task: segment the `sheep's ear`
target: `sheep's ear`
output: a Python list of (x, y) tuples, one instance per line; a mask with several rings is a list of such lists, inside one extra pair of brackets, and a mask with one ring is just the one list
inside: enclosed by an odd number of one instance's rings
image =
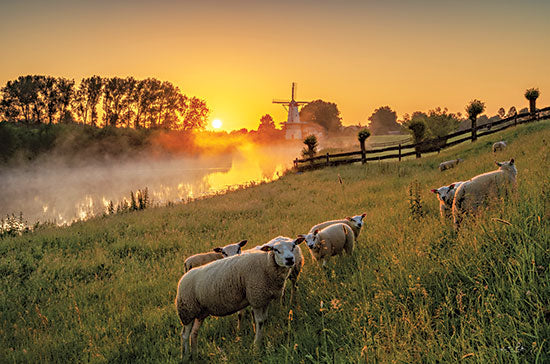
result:
[(453, 189), (455, 186), (454, 182), (453, 184), (452, 184), (448, 186), (450, 188), (448, 189)]
[(363, 213), (361, 216), (361, 218), (364, 218), (366, 215), (366, 213)]
[(299, 236), (295, 239), (294, 244), (295, 245), (297, 245), (301, 243), (305, 240), (305, 237), (302, 235), (297, 235)]
[(431, 193), (432, 192), (437, 194), (438, 193), (437, 189), (431, 189)]
[(241, 241), (237, 244), (241, 247), (243, 247), (245, 244), (246, 246), (247, 240), (243, 240)]
[(502, 167), (502, 163), (495, 161), (495, 164), (500, 167), (501, 165)]
[(274, 249), (272, 247), (268, 245), (265, 245), (261, 247), (260, 250), (266, 252), (268, 252)]
[(218, 247), (217, 247), (213, 249), (213, 251), (218, 253), (222, 253), (222, 248)]
[(512, 158), (509, 163), (510, 165), (514, 165), (514, 158)]
[(320, 229), (316, 229), (313, 234), (316, 235), (318, 234), (319, 230)]
[(346, 220), (351, 221), (351, 216), (350, 218), (349, 216), (345, 218)]

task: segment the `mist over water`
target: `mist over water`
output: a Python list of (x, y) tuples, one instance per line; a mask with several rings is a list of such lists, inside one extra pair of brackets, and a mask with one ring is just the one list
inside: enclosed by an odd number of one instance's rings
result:
[(299, 153), (300, 147), (293, 145), (280, 145), (268, 146), (244, 143), (228, 154), (215, 156), (151, 158), (128, 160), (112, 160), (107, 162), (85, 161), (78, 165), (68, 164), (61, 158), (45, 159), (20, 167), (7, 168), (0, 170), (0, 217), (22, 213), (25, 220), (30, 224), (49, 221), (58, 224), (65, 224), (105, 213), (110, 200), (115, 206), (124, 199), (129, 200), (131, 191), (148, 189), (149, 199), (152, 205), (164, 205), (171, 201), (175, 203), (225, 190), (229, 187), (254, 182), (270, 181), (277, 178), (287, 169), (292, 166), (292, 161)]

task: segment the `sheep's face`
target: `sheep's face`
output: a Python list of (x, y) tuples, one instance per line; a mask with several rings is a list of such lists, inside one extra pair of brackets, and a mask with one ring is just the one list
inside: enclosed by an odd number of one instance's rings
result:
[(437, 195), (437, 197), (440, 202), (442, 202), (447, 205), (451, 205), (454, 195), (455, 190), (456, 192), (456, 184), (452, 184), (448, 186), (443, 186), (437, 189), (433, 189), (430, 191)]
[(242, 240), (241, 242), (233, 244), (230, 244), (220, 248), (218, 247), (213, 249), (214, 251), (222, 254), (224, 258), (236, 255), (241, 254), (241, 249), (247, 242), (247, 240)]
[(308, 248), (313, 249), (320, 245), (321, 241), (321, 240), (318, 234), (319, 230), (320, 229), (316, 229), (313, 233), (309, 233), (306, 235), (305, 236), (305, 240), (308, 247)]
[(361, 230), (361, 229), (363, 225), (363, 218), (367, 215), (365, 214), (360, 214), (362, 215), (358, 215), (351, 217), (346, 217), (346, 220), (350, 221), (353, 226), (359, 230)]
[(507, 171), (511, 173), (515, 176), (517, 175), (517, 170), (516, 168), (514, 159), (513, 158), (509, 161), (501, 162), (495, 162), (498, 167), (499, 165), (499, 169)]
[(295, 240), (281, 240), (277, 241), (271, 245), (265, 245), (260, 249), (263, 251), (271, 251), (273, 252), (276, 264), (282, 267), (292, 267), (295, 262), (294, 251), (297, 245), (304, 241), (305, 237), (301, 235)]

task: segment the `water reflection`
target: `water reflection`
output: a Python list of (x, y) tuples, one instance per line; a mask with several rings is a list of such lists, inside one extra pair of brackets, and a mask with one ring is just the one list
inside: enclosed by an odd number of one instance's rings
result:
[(125, 199), (129, 199), (131, 191), (147, 188), (152, 205), (164, 205), (170, 202), (177, 202), (225, 190), (229, 187), (250, 182), (268, 181), (277, 178), (286, 169), (291, 166), (293, 158), (297, 155), (297, 147), (281, 146), (261, 147), (251, 144), (239, 146), (232, 154), (214, 157), (179, 158), (132, 161), (112, 161), (108, 163), (88, 163), (80, 166), (69, 166), (58, 160), (38, 163), (23, 167), (0, 170), (0, 216), (22, 212), (25, 219), (31, 224), (38, 222), (53, 221), (58, 224), (66, 224), (95, 215), (104, 213), (111, 201), (116, 205)]

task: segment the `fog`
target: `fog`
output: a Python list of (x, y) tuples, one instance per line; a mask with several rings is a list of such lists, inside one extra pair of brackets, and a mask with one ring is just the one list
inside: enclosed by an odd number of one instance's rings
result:
[(169, 202), (176, 203), (226, 190), (229, 187), (255, 182), (269, 181), (277, 178), (287, 169), (292, 166), (292, 161), (299, 153), (301, 146), (284, 144), (273, 146), (258, 145), (251, 143), (242, 143), (227, 153), (204, 156), (143, 157), (139, 159), (116, 159), (100, 162), (86, 159), (76, 165), (73, 158), (69, 164), (62, 157), (50, 158), (43, 158), (25, 166), (0, 169), (0, 217), (4, 217), (8, 214), (23, 214), (23, 218), (31, 225), (37, 222), (53, 222), (60, 225), (70, 223), (106, 212), (110, 200), (115, 206), (125, 199), (129, 200), (131, 191), (148, 189), (149, 199), (152, 205), (165, 205)]

